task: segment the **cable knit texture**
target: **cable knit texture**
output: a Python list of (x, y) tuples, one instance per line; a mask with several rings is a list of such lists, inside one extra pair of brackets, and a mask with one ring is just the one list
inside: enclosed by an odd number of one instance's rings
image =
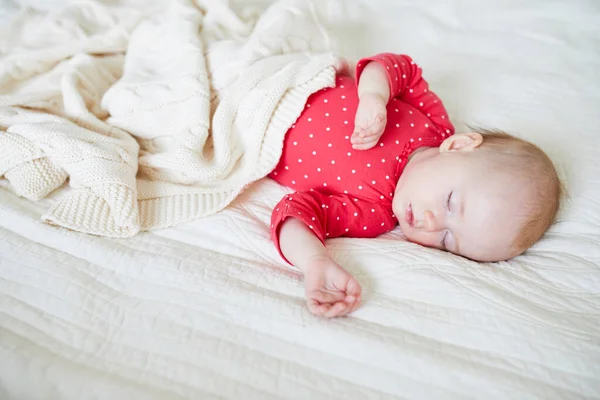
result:
[[(267, 175), (278, 163), (285, 133), (302, 111), (307, 98), (321, 88), (333, 86), (342, 62), (331, 53), (330, 41), (310, 3), (302, 0), (276, 2), (256, 19), (244, 20), (232, 11), (224, 0), (199, 1), (177, 0), (146, 9), (125, 3), (77, 2), (58, 13), (42, 14), (25, 11), (0, 34), (0, 170), (18, 195), (37, 201), (59, 188), (64, 191), (42, 217), (45, 222), (88, 233), (112, 237), (129, 237), (143, 230), (168, 227), (214, 213), (227, 206), (247, 185)], [(239, 15), (252, 15), (251, 10), (242, 10)]]

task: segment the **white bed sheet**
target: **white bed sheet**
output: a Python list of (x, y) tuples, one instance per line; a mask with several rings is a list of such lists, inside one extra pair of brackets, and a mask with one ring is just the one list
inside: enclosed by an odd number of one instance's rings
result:
[[(244, 398), (350, 399), (379, 398), (441, 399), (462, 398), (561, 399), (600, 398), (600, 161), (600, 51), (600, 7), (594, 1), (498, 0), (486, 2), (471, 0), (412, 2), (330, 0), (319, 2), (319, 13), (339, 41), (342, 54), (352, 59), (381, 51), (409, 53), (424, 69), (425, 76), (443, 100), (460, 131), (468, 123), (500, 128), (524, 136), (546, 149), (559, 166), (570, 196), (555, 226), (532, 250), (512, 261), (495, 264), (479, 264), (402, 241), (398, 230), (374, 240), (332, 239), (328, 244), (337, 260), (358, 278), (365, 292), (364, 305), (350, 317), (328, 321), (310, 316), (303, 303), (301, 277), (280, 260), (267, 235), (270, 210), (286, 190), (266, 179), (255, 184), (225, 212), (192, 223), (123, 240), (87, 236), (41, 224), (39, 217), (53, 198), (34, 203), (18, 198), (0, 182), (0, 399), (109, 399)], [(24, 2), (42, 8), (58, 7), (67, 1)], [(9, 16), (15, 8), (3, 7)]]

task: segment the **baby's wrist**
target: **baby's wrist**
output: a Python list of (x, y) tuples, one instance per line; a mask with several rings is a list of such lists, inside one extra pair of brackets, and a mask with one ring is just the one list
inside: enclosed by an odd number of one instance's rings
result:
[(306, 252), (304, 256), (300, 258), (294, 266), (302, 271), (305, 275), (313, 270), (315, 266), (321, 265), (325, 262), (331, 261), (331, 257), (326, 250), (312, 253)]

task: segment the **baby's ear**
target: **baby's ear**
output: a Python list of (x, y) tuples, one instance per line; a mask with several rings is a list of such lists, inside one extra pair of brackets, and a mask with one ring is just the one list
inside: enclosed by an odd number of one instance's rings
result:
[(483, 138), (481, 134), (474, 132), (470, 133), (456, 134), (447, 138), (440, 146), (440, 152), (467, 151), (471, 151), (475, 149), (481, 145), (483, 141)]

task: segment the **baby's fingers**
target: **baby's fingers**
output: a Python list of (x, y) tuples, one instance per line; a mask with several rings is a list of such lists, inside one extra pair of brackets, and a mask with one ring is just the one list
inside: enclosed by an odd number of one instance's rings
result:
[(353, 144), (362, 142), (370, 140), (377, 137), (378, 135), (374, 132), (364, 129), (366, 130), (357, 130), (353, 133), (351, 137), (351, 141)]
[(324, 316), (324, 314), (332, 308), (331, 304), (324, 303), (326, 304), (321, 304), (317, 301), (313, 299), (307, 299), (307, 306), (310, 312), (315, 315), (318, 316)]
[(347, 303), (343, 302), (339, 302), (335, 304), (330, 308), (330, 309), (323, 314), (323, 317), (330, 318), (341, 316), (346, 314), (348, 309), (349, 309), (349, 305)]
[(352, 296), (357, 297), (361, 295), (362, 289), (359, 283), (353, 278), (351, 278), (346, 285), (346, 289), (345, 289), (347, 296)]
[(365, 143), (353, 144), (352, 147), (353, 149), (358, 150), (367, 150), (373, 148), (378, 142), (378, 138)]
[(351, 142), (357, 142), (369, 140), (371, 139), (379, 136), (379, 134), (369, 129), (356, 129), (353, 133), (351, 137)]
[(345, 295), (343, 292), (335, 291), (328, 291), (324, 290), (314, 291), (307, 293), (307, 298), (309, 298), (316, 301), (320, 304), (330, 303), (331, 304), (335, 303), (344, 299)]
[(358, 295), (354, 300), (348, 312), (348, 313), (352, 313), (353, 312), (360, 306), (361, 302), (361, 295)]
[(381, 136), (382, 131), (376, 132), (369, 131), (365, 132), (361, 132), (359, 133), (355, 132), (352, 136), (350, 140), (352, 145), (354, 149), (362, 150), (371, 148), (377, 144)]

